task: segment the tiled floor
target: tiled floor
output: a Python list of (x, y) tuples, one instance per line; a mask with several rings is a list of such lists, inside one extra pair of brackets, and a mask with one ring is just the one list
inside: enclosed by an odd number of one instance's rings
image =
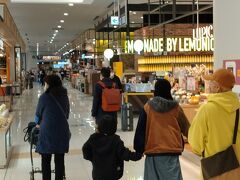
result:
[[(91, 163), (83, 159), (81, 149), (83, 144), (88, 138), (90, 134), (94, 132), (94, 123), (90, 115), (92, 97), (85, 95), (74, 89), (68, 87), (71, 106), (71, 113), (69, 121), (71, 129), (72, 135), (69, 154), (67, 154), (65, 159), (66, 163), (66, 174), (68, 180), (91, 180)], [(28, 122), (33, 120), (33, 119), (38, 98), (42, 92), (42, 87), (35, 85), (34, 89), (25, 91), (20, 98), (15, 98), (16, 102), (14, 109), (16, 119), (13, 125), (13, 140), (14, 150), (8, 169), (0, 169), (0, 180), (25, 180), (30, 179), (29, 172), (31, 170), (31, 166), (29, 152), (29, 144), (23, 141), (23, 128), (27, 126)], [(181, 161), (183, 175), (185, 180), (196, 180), (200, 179), (199, 159), (190, 153), (186, 151), (180, 159)], [(124, 175), (122, 179), (125, 180), (142, 180), (143, 176), (144, 158), (140, 161), (136, 162), (126, 162)], [(133, 138), (134, 132), (122, 132), (119, 128), (118, 133), (124, 141), (126, 146), (132, 147)], [(37, 153), (34, 157), (34, 163), (36, 167), (40, 167), (40, 159)], [(41, 175), (39, 174), (34, 178), (37, 180), (41, 180)], [(135, 125), (137, 120), (135, 119)]]

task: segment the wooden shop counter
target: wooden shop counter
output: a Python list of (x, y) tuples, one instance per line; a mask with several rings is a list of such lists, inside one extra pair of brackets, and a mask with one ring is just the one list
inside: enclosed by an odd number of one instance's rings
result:
[[(151, 98), (152, 98), (154, 94), (151, 92), (127, 92), (123, 93), (123, 102), (126, 103), (131, 103), (133, 106), (133, 111), (138, 112), (143, 108), (144, 104)], [(200, 104), (195, 105), (187, 104), (181, 104), (181, 106), (184, 112), (190, 123), (191, 123), (193, 119), (197, 112), (197, 109), (202, 105)]]

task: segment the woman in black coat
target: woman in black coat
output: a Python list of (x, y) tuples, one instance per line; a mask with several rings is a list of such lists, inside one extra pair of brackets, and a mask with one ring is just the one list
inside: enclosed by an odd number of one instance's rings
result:
[(51, 160), (52, 154), (54, 154), (55, 166), (55, 180), (63, 180), (65, 170), (64, 169), (64, 154), (69, 151), (69, 142), (70, 136), (69, 125), (67, 120), (69, 116), (69, 101), (66, 89), (62, 86), (62, 82), (57, 75), (48, 75), (45, 80), (45, 92), (40, 96), (36, 112), (35, 121), (40, 127), (40, 133), (36, 151), (41, 154), (42, 160), (42, 168), (43, 180), (51, 180)]

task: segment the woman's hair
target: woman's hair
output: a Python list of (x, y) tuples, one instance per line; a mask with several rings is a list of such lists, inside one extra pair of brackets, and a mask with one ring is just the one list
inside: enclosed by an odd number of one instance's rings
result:
[(59, 76), (58, 76), (54, 74), (50, 75), (49, 75), (45, 77), (45, 81), (48, 85), (48, 90), (47, 88), (46, 93), (50, 93), (54, 95), (55, 96), (60, 96), (62, 93), (63, 85), (62, 87), (62, 82)]
[(117, 122), (112, 116), (108, 115), (105, 115), (99, 120), (98, 125), (98, 129), (99, 133), (107, 135), (114, 135), (116, 133), (117, 127)]
[(156, 81), (155, 87), (154, 96), (158, 96), (168, 100), (173, 100), (171, 93), (171, 85), (168, 80), (164, 79), (160, 79)]

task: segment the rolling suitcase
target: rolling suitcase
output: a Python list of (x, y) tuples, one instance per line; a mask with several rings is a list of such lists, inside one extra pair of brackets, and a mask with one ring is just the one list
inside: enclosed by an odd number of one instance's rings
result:
[(121, 129), (124, 131), (132, 131), (133, 129), (133, 116), (132, 105), (128, 103), (124, 103), (121, 108)]

